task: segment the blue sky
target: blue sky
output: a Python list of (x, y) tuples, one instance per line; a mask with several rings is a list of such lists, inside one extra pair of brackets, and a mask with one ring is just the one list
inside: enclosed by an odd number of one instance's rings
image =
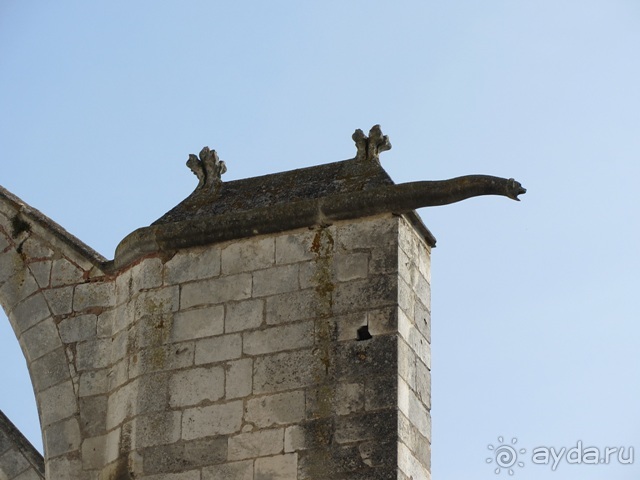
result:
[[(529, 190), (520, 204), (503, 198), (482, 198), (418, 212), (439, 240), (432, 260), (433, 382), (433, 476), (439, 480), (500, 477), (485, 463), (500, 435), (528, 451), (515, 479), (637, 479), (640, 460), (629, 466), (560, 464), (556, 470), (532, 464), (530, 453), (534, 447), (572, 448), (580, 441), (597, 448), (640, 446), (640, 368), (638, 307), (640, 134), (640, 3), (634, 0), (402, 1), (245, 2), (0, 1), (0, 183), (110, 259), (124, 235), (157, 219), (191, 192), (197, 181), (183, 163), (205, 145), (215, 148), (228, 167), (225, 181), (350, 158), (356, 154), (350, 134), (380, 122), (394, 149), (381, 155), (384, 166), (396, 182), (447, 178), (475, 172), (517, 178)], [(0, 336), (1, 382), (0, 407), (39, 446), (37, 416), (22, 355), (3, 315)]]

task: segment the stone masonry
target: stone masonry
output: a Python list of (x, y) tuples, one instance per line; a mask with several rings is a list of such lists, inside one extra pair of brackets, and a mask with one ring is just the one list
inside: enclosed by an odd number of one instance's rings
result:
[(2, 301), (27, 357), (34, 384), (44, 436), (47, 478), (259, 479), (428, 478), (430, 429), (429, 270), (429, 247), (403, 217), (393, 215), (183, 250), (171, 255), (150, 256), (114, 275), (107, 275), (66, 246), (41, 237), (36, 224), (17, 235), (10, 222), (16, 212), (0, 212)]
[[(121, 242), (111, 262), (0, 186), (0, 301), (24, 352), (33, 384), (43, 436), (45, 477), (49, 480), (430, 480), (431, 409), (430, 390), (430, 252), (435, 240), (412, 209), (427, 205), (438, 205), (480, 194), (500, 194), (516, 199), (524, 190), (516, 181), (478, 175), (445, 181), (394, 185), (377, 160), (379, 153), (391, 147), (376, 125), (368, 138), (358, 130), (354, 136), (359, 154), (352, 160), (226, 183), (219, 180), (226, 167), (214, 151), (204, 148), (199, 158), (191, 154), (188, 164), (200, 181), (192, 196), (152, 225), (135, 231)], [(0, 479), (42, 479), (42, 463), (8, 421), (0, 425)]]
[(44, 478), (44, 462), (42, 457), (26, 438), (22, 435), (8, 418), (0, 411), (0, 479), (7, 480), (40, 480)]

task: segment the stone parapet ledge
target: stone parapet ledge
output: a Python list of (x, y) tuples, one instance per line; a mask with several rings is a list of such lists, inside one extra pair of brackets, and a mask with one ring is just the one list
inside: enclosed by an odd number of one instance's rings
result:
[(426, 181), (384, 186), (364, 191), (338, 194), (326, 197), (299, 201), (246, 211), (152, 226), (138, 229), (124, 239), (117, 248), (114, 263), (117, 270), (146, 255), (162, 250), (172, 250), (264, 234), (277, 233), (298, 228), (326, 225), (336, 221), (368, 217), (386, 213), (411, 214), (412, 223), (420, 230), (431, 246), (435, 246), (435, 239), (413, 211), (419, 208), (449, 204), (479, 195), (499, 195), (518, 200), (518, 195), (526, 192), (516, 180), (484, 175), (472, 175), (441, 181)]

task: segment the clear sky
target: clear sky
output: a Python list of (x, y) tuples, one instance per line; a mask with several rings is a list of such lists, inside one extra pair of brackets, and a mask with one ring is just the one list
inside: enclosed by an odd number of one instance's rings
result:
[[(640, 457), (639, 207), (640, 145), (640, 3), (636, 0), (513, 0), (260, 2), (256, 1), (0, 1), (0, 183), (110, 259), (124, 235), (157, 219), (191, 192), (197, 181), (184, 162), (205, 145), (215, 148), (228, 167), (224, 181), (351, 158), (356, 154), (350, 134), (380, 122), (394, 147), (380, 157), (396, 182), (447, 178), (475, 172), (517, 178), (529, 190), (520, 203), (501, 198), (482, 198), (418, 212), (438, 239), (432, 262), (433, 474), (436, 480), (499, 478), (487, 446), (516, 438), (525, 467), (514, 467), (518, 479), (634, 479), (639, 477), (640, 458), (631, 465), (619, 465), (615, 454), (609, 465), (533, 465), (533, 448), (610, 447), (634, 447)], [(37, 414), (23, 358), (4, 315), (0, 333), (0, 406), (40, 449)]]

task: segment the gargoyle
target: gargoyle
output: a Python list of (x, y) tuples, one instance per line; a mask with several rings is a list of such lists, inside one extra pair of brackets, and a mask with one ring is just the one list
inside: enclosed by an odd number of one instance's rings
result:
[[(367, 192), (362, 192), (361, 197), (377, 197), (379, 202), (394, 206), (396, 210), (401, 211), (418, 208), (437, 206), (458, 202), (475, 196), (490, 195), (500, 195), (519, 201), (518, 195), (526, 193), (526, 189), (518, 182), (512, 178), (508, 179), (486, 175), (469, 175), (446, 180), (414, 182), (386, 187), (381, 187), (375, 191)], [(352, 136), (357, 148), (356, 159), (370, 161), (374, 160), (379, 162), (379, 153), (391, 149), (391, 144), (387, 136), (382, 134), (380, 125), (376, 125), (370, 129), (368, 138), (361, 129), (356, 130)]]

